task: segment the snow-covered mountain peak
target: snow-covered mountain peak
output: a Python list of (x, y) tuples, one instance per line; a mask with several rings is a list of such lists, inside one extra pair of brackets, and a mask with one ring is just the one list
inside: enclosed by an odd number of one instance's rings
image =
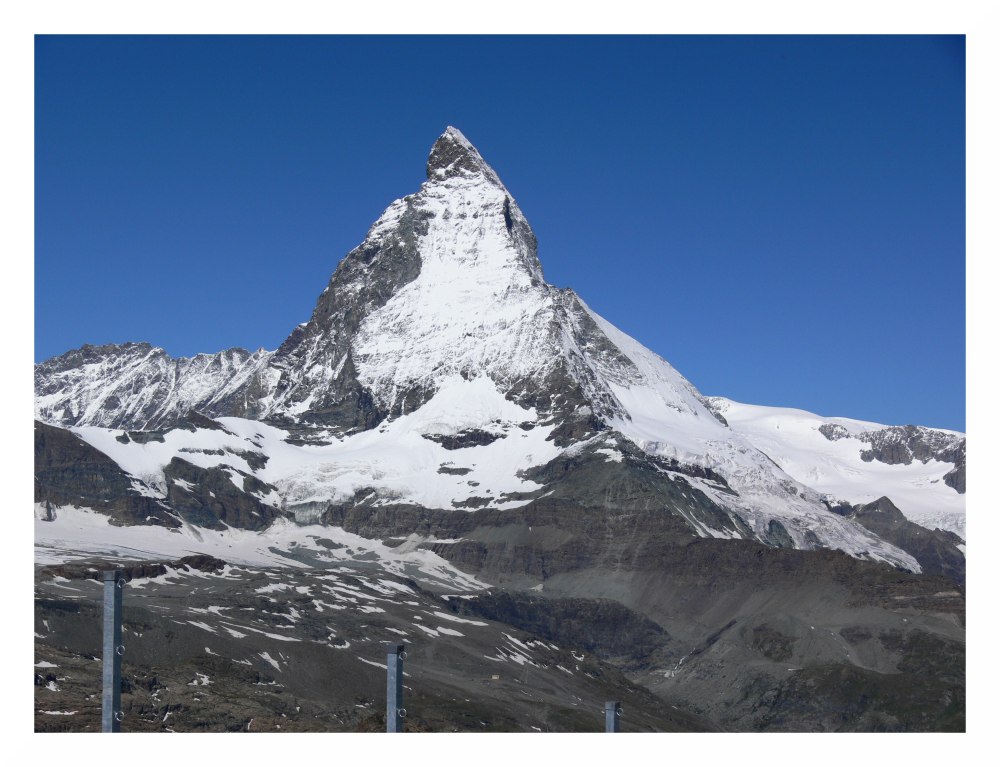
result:
[(502, 183), (496, 173), (485, 161), (479, 152), (458, 129), (448, 125), (445, 131), (435, 142), (431, 150), (427, 164), (427, 178), (431, 181), (464, 176), (480, 176), (492, 183), (502, 187)]

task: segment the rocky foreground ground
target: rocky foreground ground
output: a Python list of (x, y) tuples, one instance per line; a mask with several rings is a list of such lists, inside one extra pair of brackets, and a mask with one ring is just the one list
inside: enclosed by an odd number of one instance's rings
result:
[[(167, 562), (116, 562), (94, 558), (36, 568), (35, 731), (96, 731), (100, 728), (101, 570), (118, 564), (125, 568), (123, 689), (124, 731), (274, 731), (375, 732), (384, 730), (386, 640), (405, 643), (405, 728), (410, 731), (601, 732), (605, 700), (621, 700), (623, 732), (888, 730), (893, 731), (965, 730), (964, 598), (958, 591), (936, 590), (936, 580), (887, 572), (878, 591), (838, 594), (818, 583), (803, 583), (798, 608), (786, 583), (777, 592), (762, 587), (749, 559), (742, 589), (711, 584), (714, 601), (701, 601), (689, 582), (686, 596), (656, 588), (677, 623), (658, 615), (655, 621), (611, 599), (544, 596), (540, 593), (497, 589), (461, 594), (435, 593), (414, 581), (388, 574), (376, 564), (297, 569), (236, 566), (204, 555)], [(715, 610), (736, 616), (708, 634), (699, 633)]]
[[(715, 728), (710, 722), (659, 699), (593, 652), (613, 653), (615, 639), (608, 620), (656, 635), (656, 627), (612, 603), (573, 644), (561, 644), (474, 614), (462, 596), (432, 594), (416, 584), (373, 570), (339, 567), (328, 570), (255, 569), (231, 566), (204, 556), (177, 562), (126, 566), (131, 579), (124, 591), (123, 731), (383, 731), (384, 726), (386, 658), (381, 641), (405, 643), (405, 728), (411, 731), (601, 731), (605, 700), (623, 701), (623, 731), (701, 731)], [(109, 562), (90, 561), (37, 569), (36, 596), (35, 731), (96, 731), (100, 729), (101, 617), (102, 585), (92, 577)]]

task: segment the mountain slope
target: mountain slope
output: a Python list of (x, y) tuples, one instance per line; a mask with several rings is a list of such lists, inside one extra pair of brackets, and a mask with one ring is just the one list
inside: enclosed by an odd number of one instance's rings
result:
[(616, 441), (624, 437), (655, 460), (657, 472), (675, 472), (719, 513), (695, 520), (673, 501), (667, 508), (687, 521), (699, 535), (748, 538), (801, 548), (830, 547), (918, 570), (917, 560), (851, 521), (828, 510), (819, 494), (794, 479), (708, 409), (698, 391), (665, 361), (592, 312), (572, 291), (556, 289), (544, 282), (533, 232), (508, 190), (463, 135), (451, 127), (434, 143), (422, 189), (393, 203), (338, 266), (308, 322), (295, 329), (277, 351), (249, 354), (240, 350), (176, 361), (146, 344), (85, 348), (36, 366), (37, 416), (47, 422), (75, 426), (81, 436), (127, 465), (136, 462), (133, 453), (158, 453), (154, 475), (174, 457), (151, 447), (119, 446), (93, 428), (170, 428), (192, 407), (212, 417), (265, 419), (270, 425), (226, 423), (242, 440), (268, 439), (263, 467), (255, 468), (232, 458), (200, 460), (204, 469), (222, 463), (275, 488), (275, 503), (285, 510), (311, 512), (361, 495), (366, 504), (409, 503), (427, 508), (516, 507), (545, 492), (544, 484), (527, 479), (566, 451), (593, 451), (612, 463), (622, 461)]
[(256, 414), (255, 383), (272, 355), (262, 349), (252, 354), (242, 349), (232, 349), (214, 354), (200, 354), (190, 358), (172, 358), (162, 349), (145, 343), (96, 346), (87, 345), (35, 365), (35, 415), (39, 421), (56, 424), (153, 429), (175, 424), (192, 408), (205, 413)]
[(826, 418), (800, 410), (749, 405), (714, 396), (707, 402), (730, 426), (797, 480), (823, 494), (830, 503), (869, 504), (886, 495), (909, 520), (931, 530), (939, 528), (965, 538), (965, 436), (956, 432), (912, 426), (891, 426), (844, 418)]

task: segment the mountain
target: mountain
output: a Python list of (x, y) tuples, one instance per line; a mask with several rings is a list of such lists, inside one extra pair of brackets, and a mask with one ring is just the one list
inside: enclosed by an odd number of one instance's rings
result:
[[(720, 630), (713, 647), (742, 619), (798, 643), (803, 619), (778, 632), (772, 608), (743, 606), (724, 621), (677, 601), (681, 582), (723, 604), (754, 582), (774, 600), (797, 586), (790, 573), (810, 573), (815, 597), (837, 609), (811, 620), (841, 620), (862, 604), (884, 608), (888, 588), (932, 611), (964, 584), (964, 435), (916, 427), (891, 427), (742, 405), (704, 396), (668, 363), (597, 315), (573, 291), (545, 283), (531, 226), (498, 175), (459, 131), (450, 127), (434, 143), (420, 191), (393, 202), (338, 265), (309, 318), (274, 351), (235, 349), (178, 360), (145, 343), (84, 347), (36, 365), (36, 545), (41, 562), (59, 562), (83, 552), (121, 557), (135, 551), (174, 557), (197, 551), (247, 565), (373, 567), (438, 588), (481, 592), (489, 585), (551, 599), (606, 599), (636, 612), (696, 647), (709, 624)], [(961, 630), (930, 621), (926, 630), (956, 642)], [(744, 625), (733, 641), (745, 649), (753, 631)], [(512, 622), (528, 608), (523, 600), (503, 614)], [(929, 549), (932, 522), (945, 528)], [(707, 646), (697, 652), (699, 664), (713, 657)], [(675, 674), (650, 689), (676, 686)], [(100, 467), (100, 483), (82, 465)], [(886, 496), (889, 505), (861, 508)]]
[(869, 503), (884, 495), (891, 497), (908, 519), (929, 529), (943, 528), (965, 539), (965, 435), (957, 432), (916, 426), (891, 426), (845, 418), (826, 418), (800, 410), (748, 405), (714, 396), (706, 402), (714, 412), (725, 419), (731, 428), (750, 442), (796, 479), (818, 491), (830, 502)]

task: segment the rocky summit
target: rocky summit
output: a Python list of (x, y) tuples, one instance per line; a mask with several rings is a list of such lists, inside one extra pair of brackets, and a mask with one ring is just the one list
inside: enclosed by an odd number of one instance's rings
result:
[[(136, 730), (378, 730), (385, 693), (380, 641), (406, 642), (414, 701), (406, 726), (416, 730), (599, 730), (603, 699), (629, 699), (625, 730), (964, 730), (965, 435), (917, 426), (892, 426), (705, 397), (671, 365), (594, 313), (575, 292), (546, 283), (532, 227), (499, 176), (459, 131), (449, 127), (433, 145), (421, 189), (392, 203), (338, 265), (309, 317), (275, 351), (238, 349), (177, 359), (146, 342), (82, 347), (35, 366), (36, 730), (94, 730), (99, 720), (98, 569), (131, 568), (125, 627), (138, 641), (124, 660), (126, 721)], [(349, 684), (320, 684), (331, 673)]]

